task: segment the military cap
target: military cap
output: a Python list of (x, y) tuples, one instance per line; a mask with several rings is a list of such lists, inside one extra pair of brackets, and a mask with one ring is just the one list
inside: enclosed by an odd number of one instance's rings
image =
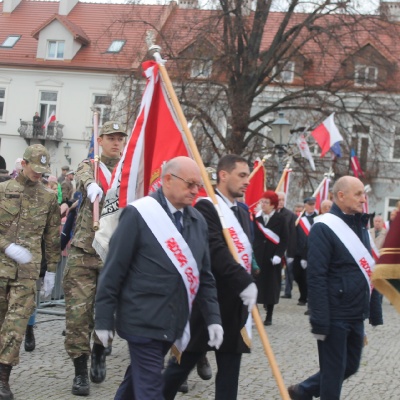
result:
[(64, 171), (69, 171), (70, 167), (69, 169), (69, 166), (63, 166), (61, 169)]
[(25, 161), (29, 162), (33, 171), (37, 173), (50, 173), (49, 163), (50, 161), (50, 157), (49, 153), (46, 148), (42, 145), (38, 144), (35, 144), (28, 147), (25, 151), (23, 157)]
[(67, 172), (66, 175), (75, 174), (75, 171), (73, 170), (71, 170)]
[(304, 200), (304, 204), (315, 204), (316, 202), (316, 198), (314, 197), (306, 197)]
[(211, 185), (216, 185), (217, 181), (217, 176), (216, 169), (212, 167), (207, 167), (206, 169)]
[(100, 136), (105, 135), (117, 133), (120, 133), (124, 135), (124, 136), (128, 136), (127, 135), (121, 124), (116, 121), (109, 121), (105, 123), (104, 123), (101, 129)]

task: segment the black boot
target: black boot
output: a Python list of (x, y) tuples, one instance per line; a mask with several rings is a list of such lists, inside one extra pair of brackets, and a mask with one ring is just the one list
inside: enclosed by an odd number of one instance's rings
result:
[(100, 383), (104, 381), (106, 376), (106, 350), (103, 345), (98, 344), (94, 342), (92, 350), (91, 359), (90, 378), (92, 382), (96, 383)]
[(33, 325), (27, 325), (25, 336), (25, 341), (24, 343), (25, 351), (30, 352), (34, 350), (35, 348), (35, 338), (33, 329)]
[(88, 374), (87, 363), (88, 355), (82, 355), (73, 360), (75, 368), (75, 377), (73, 381), (72, 394), (80, 396), (88, 396), (90, 393), (90, 386)]
[(266, 307), (265, 307), (267, 311), (266, 318), (263, 325), (268, 326), (272, 325), (272, 317), (273, 313), (274, 305), (266, 305)]
[(14, 398), (13, 394), (10, 389), (9, 382), (9, 378), (11, 371), (12, 367), (11, 365), (3, 364), (0, 363), (0, 399), (3, 400), (13, 400)]

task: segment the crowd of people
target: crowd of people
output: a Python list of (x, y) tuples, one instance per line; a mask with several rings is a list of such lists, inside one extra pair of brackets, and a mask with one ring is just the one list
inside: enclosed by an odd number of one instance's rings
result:
[[(263, 308), (264, 326), (272, 326), (275, 307), (281, 299), (292, 299), (293, 281), (299, 288), (298, 305), (310, 319), (311, 331), (317, 341), (320, 371), (287, 389), (292, 400), (308, 400), (318, 396), (323, 400), (339, 400), (343, 381), (359, 369), (364, 338), (364, 319), (374, 326), (383, 324), (381, 297), (370, 285), (370, 269), (373, 265), (374, 248), (379, 253), (390, 225), (379, 215), (375, 215), (372, 226), (368, 231), (369, 215), (362, 213), (365, 200), (364, 185), (356, 177), (344, 176), (336, 181), (332, 190), (332, 199), (323, 201), (317, 211), (315, 197), (307, 197), (291, 211), (285, 205), (285, 193), (268, 190), (261, 195), (257, 214), (251, 215), (243, 201), (251, 172), (246, 159), (233, 154), (222, 156), (212, 173), (215, 178), (214, 197), (198, 197), (203, 185), (199, 166), (189, 157), (177, 157), (167, 161), (162, 168), (161, 187), (155, 192), (131, 203), (121, 212), (118, 225), (110, 241), (108, 254), (104, 264), (94, 250), (93, 207), (98, 200), (100, 211), (110, 183), (112, 173), (120, 158), (126, 139), (125, 129), (117, 121), (107, 121), (102, 127), (99, 135), (101, 179), (96, 183), (92, 159), (84, 159), (74, 171), (65, 166), (59, 178), (50, 175), (50, 155), (44, 146), (36, 144), (27, 148), (11, 174), (0, 164), (0, 354), (0, 399), (14, 399), (8, 380), (13, 366), (18, 365), (20, 348), (25, 336), (25, 351), (34, 351), (35, 297), (37, 289), (47, 298), (52, 292), (61, 249), (69, 248), (63, 279), (66, 316), (65, 349), (73, 363), (72, 394), (79, 396), (89, 396), (91, 383), (97, 384), (106, 380), (106, 357), (112, 350), (112, 341), (116, 333), (127, 342), (131, 361), (114, 399), (172, 400), (196, 365), (202, 379), (211, 379), (211, 370), (206, 357), (207, 351), (214, 351), (216, 359), (215, 400), (233, 400), (237, 398), (242, 354), (249, 353), (252, 324), (251, 313), (257, 303)], [(281, 296), (283, 271), (285, 280)], [(61, 218), (65, 228), (60, 232)]]

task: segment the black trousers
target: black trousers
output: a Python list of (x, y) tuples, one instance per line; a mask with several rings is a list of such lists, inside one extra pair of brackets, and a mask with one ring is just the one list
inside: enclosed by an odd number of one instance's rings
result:
[[(222, 353), (217, 351), (215, 352), (218, 371), (216, 375), (215, 384), (215, 400), (235, 400), (237, 397), (239, 376), (241, 360), (241, 354), (229, 353)], [(187, 378), (192, 369), (194, 368), (197, 362), (205, 354), (201, 352), (191, 352), (185, 351), (182, 355), (180, 364), (174, 362), (170, 362), (164, 372), (164, 396), (165, 400), (173, 400), (175, 397), (180, 386)]]
[(308, 296), (307, 281), (307, 269), (303, 269), (300, 263), (301, 259), (300, 257), (295, 257), (293, 263), (293, 273), (294, 279), (298, 285), (300, 294), (299, 301), (302, 302), (306, 303), (307, 301)]

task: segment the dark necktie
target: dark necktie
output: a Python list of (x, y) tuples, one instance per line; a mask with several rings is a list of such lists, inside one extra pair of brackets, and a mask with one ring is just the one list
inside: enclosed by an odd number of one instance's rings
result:
[(235, 215), (235, 217), (239, 220), (238, 206), (232, 206), (231, 209)]
[(182, 212), (181, 211), (177, 211), (174, 213), (175, 223), (175, 224), (179, 232), (182, 234), (183, 227), (181, 221), (182, 216)]

